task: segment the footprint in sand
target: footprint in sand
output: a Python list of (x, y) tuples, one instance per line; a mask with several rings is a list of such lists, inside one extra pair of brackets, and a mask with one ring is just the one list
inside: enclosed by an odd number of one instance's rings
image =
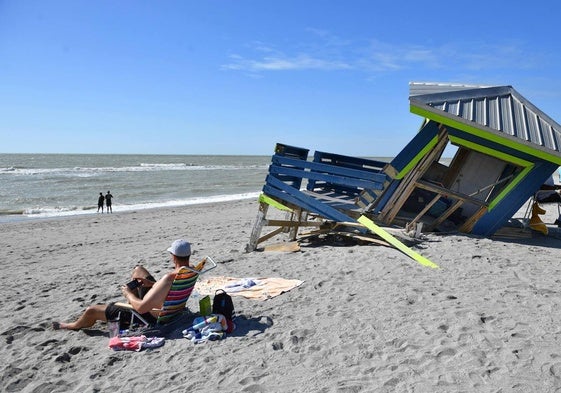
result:
[(315, 330), (309, 329), (295, 329), (290, 332), (290, 342), (292, 351), (299, 352), (302, 344), (306, 341), (308, 337), (315, 335)]
[(440, 360), (446, 357), (450, 357), (454, 356), (457, 352), (456, 349), (450, 347), (446, 348), (438, 349), (436, 352), (436, 358)]
[(273, 342), (272, 345), (273, 350), (282, 350), (284, 347), (283, 343), (281, 342)]
[(5, 336), (5, 340), (7, 344), (11, 344), (14, 340), (19, 338), (23, 336), (29, 332), (40, 332), (46, 329), (40, 325), (37, 327), (31, 327), (23, 325), (19, 325), (9, 329), (0, 334), (1, 336)]
[(557, 362), (557, 363), (550, 364), (552, 363), (546, 363), (541, 366), (541, 370), (543, 374), (548, 374), (556, 378), (560, 378), (561, 376), (561, 363)]
[(267, 390), (263, 386), (256, 383), (257, 382), (258, 382), (263, 378), (267, 376), (269, 374), (265, 374), (257, 376), (247, 377), (246, 377), (240, 380), (239, 384), (245, 387), (240, 391), (245, 392), (266, 392)]

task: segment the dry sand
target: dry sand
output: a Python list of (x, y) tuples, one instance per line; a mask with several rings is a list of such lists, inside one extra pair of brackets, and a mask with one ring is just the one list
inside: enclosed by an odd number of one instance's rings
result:
[[(552, 235), (500, 240), (461, 235), (430, 235), (414, 249), (441, 266), (438, 270), (423, 267), (391, 247), (360, 245), (328, 244), (303, 245), (300, 253), (244, 252), (257, 211), (256, 200), (222, 204), (17, 223), (0, 224), (0, 258), (4, 267), (0, 301), (6, 317), (1, 320), (1, 390), (32, 392), (156, 392), (160, 391), (227, 392), (549, 392), (561, 391), (561, 242), (558, 229), (552, 226)], [(237, 331), (223, 340), (196, 345), (185, 339), (167, 340), (162, 348), (137, 352), (110, 351), (104, 323), (86, 331), (73, 332), (51, 330), (51, 320), (73, 320), (88, 304), (122, 300), (119, 289), (136, 263), (142, 263), (158, 277), (171, 266), (165, 249), (179, 236), (192, 241), (195, 258), (210, 255), (220, 264), (210, 275), (242, 277), (266, 276), (305, 280), (301, 286), (265, 302), (235, 298)], [(557, 207), (550, 204), (544, 221), (553, 222), (557, 216)], [(188, 304), (198, 311), (194, 298)]]

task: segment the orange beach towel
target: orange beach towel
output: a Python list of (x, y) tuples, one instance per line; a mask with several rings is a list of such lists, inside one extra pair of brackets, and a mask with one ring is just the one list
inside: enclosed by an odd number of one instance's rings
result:
[(296, 287), (302, 284), (303, 281), (294, 279), (272, 278), (241, 278), (219, 276), (202, 279), (196, 284), (195, 290), (200, 296), (213, 295), (217, 289), (222, 289), (232, 296), (241, 296), (249, 299), (260, 300), (266, 300), (275, 297)]

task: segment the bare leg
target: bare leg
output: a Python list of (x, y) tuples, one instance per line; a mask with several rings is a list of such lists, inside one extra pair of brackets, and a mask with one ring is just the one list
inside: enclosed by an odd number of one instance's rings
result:
[(146, 268), (145, 268), (141, 265), (137, 265), (133, 270), (132, 275), (132, 279), (143, 278), (150, 276), (150, 274), (147, 270)]
[[(132, 279), (140, 279), (138, 278), (147, 279), (148, 277), (152, 277), (150, 273), (141, 265), (137, 265), (133, 270), (132, 275)], [(142, 299), (145, 295), (150, 289), (150, 287), (146, 287), (142, 286), (137, 288), (137, 296)], [(151, 279), (147, 280), (151, 282)]]
[(78, 330), (83, 328), (87, 328), (92, 326), (98, 321), (107, 321), (105, 314), (106, 305), (94, 305), (88, 307), (85, 311), (75, 322), (69, 323), (65, 323), (53, 322), (53, 329), (61, 329)]

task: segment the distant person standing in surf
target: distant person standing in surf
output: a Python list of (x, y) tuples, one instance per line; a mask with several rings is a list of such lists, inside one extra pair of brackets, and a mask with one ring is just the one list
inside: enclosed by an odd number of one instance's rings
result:
[(107, 194), (105, 196), (105, 200), (107, 209), (107, 213), (112, 213), (112, 199), (113, 197), (109, 190), (108, 192), (107, 190)]
[(101, 207), (102, 214), (104, 210), (104, 199), (105, 199), (102, 193), (100, 191), (98, 199), (98, 207), (97, 211), (98, 213)]

